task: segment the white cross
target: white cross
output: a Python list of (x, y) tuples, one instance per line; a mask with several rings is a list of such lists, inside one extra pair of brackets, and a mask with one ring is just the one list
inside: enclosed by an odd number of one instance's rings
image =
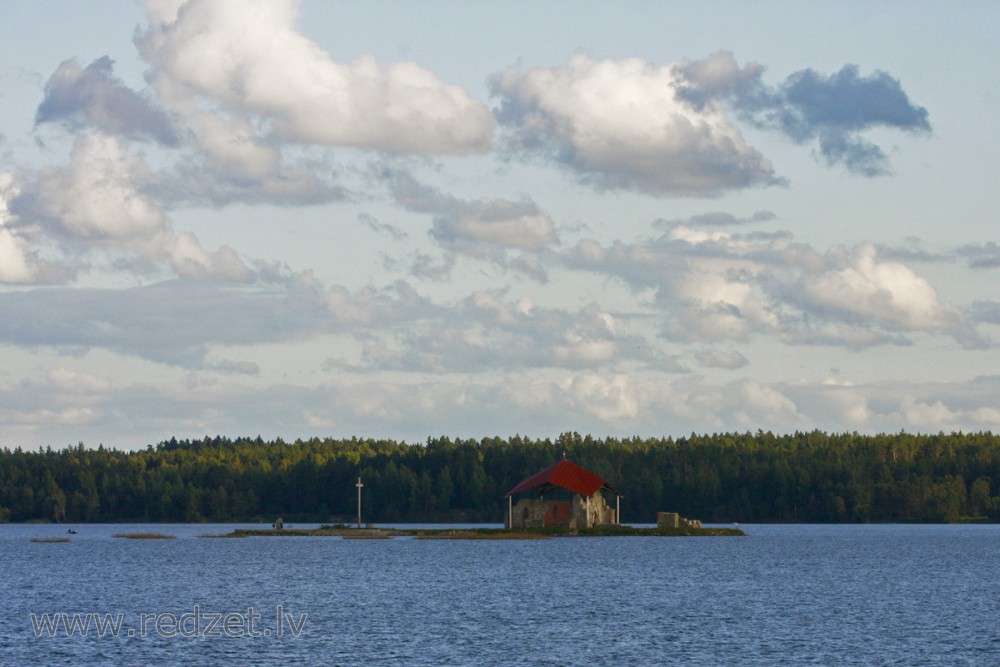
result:
[(357, 489), (358, 501), (358, 509), (357, 520), (358, 528), (361, 528), (361, 496), (363, 484), (360, 477), (355, 485)]

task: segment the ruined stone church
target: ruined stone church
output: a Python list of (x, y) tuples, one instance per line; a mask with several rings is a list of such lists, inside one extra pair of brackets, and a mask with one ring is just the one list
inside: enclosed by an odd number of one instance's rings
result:
[[(603, 525), (620, 523), (620, 493), (599, 476), (564, 458), (551, 466), (523, 480), (506, 494), (508, 501), (508, 514), (506, 524), (508, 528), (549, 527), (562, 526), (579, 529)], [(534, 497), (523, 497), (514, 504), (512, 496), (530, 491)], [(610, 507), (604, 493), (611, 493), (615, 499), (615, 508)]]

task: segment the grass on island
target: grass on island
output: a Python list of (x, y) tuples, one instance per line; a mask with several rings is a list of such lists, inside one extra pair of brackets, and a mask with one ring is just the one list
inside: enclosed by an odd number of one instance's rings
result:
[(116, 538), (133, 539), (153, 540), (158, 539), (173, 539), (177, 536), (157, 533), (122, 533), (118, 534), (114, 534), (112, 537)]
[(62, 543), (71, 542), (70, 538), (65, 538), (62, 537), (58, 538), (32, 538), (30, 541), (34, 543)]
[(203, 537), (241, 538), (246, 537), (292, 537), (333, 536), (348, 539), (388, 539), (394, 537), (412, 537), (416, 539), (442, 539), (497, 540), (532, 540), (564, 537), (675, 536), (741, 536), (746, 534), (741, 530), (734, 528), (704, 528), (685, 527), (669, 529), (649, 528), (638, 528), (626, 525), (609, 525), (577, 530), (566, 527), (531, 528), (510, 530), (505, 528), (451, 528), (429, 529), (379, 528), (358, 528), (324, 525), (317, 529), (237, 529), (230, 533), (219, 535), (207, 535)]
[(505, 529), (501, 529), (497, 532), (486, 529), (475, 529), (469, 530), (463, 529), (461, 530), (451, 530), (427, 532), (420, 530), (413, 539), (424, 540), (542, 540), (551, 539), (551, 535), (536, 532), (518, 531), (509, 531)]

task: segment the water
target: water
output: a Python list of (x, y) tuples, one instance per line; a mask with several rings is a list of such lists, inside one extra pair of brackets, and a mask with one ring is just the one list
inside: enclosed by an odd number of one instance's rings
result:
[[(338, 538), (198, 539), (199, 534), (229, 532), (233, 525), (75, 526), (80, 534), (68, 536), (64, 525), (0, 525), (2, 611), (0, 615), (0, 665), (225, 665), (230, 664), (315, 665), (1000, 665), (1000, 526), (745, 526), (748, 538), (594, 538), (512, 541), (343, 540)], [(62, 624), (54, 636), (35, 637), (31, 613), (122, 613), (119, 636), (67, 635)], [(178, 536), (173, 540), (112, 540), (115, 532), (162, 532)], [(231, 615), (230, 636), (212, 636), (205, 626), (216, 615)], [(67, 537), (72, 543), (31, 543), (31, 537)], [(258, 637), (246, 636), (251, 614)]]

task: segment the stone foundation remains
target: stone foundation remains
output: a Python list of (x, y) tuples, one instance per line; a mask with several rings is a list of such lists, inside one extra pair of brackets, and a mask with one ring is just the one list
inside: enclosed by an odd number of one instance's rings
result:
[(688, 519), (680, 516), (679, 513), (671, 512), (657, 512), (657, 529), (667, 529), (671, 528), (675, 529), (684, 527), (699, 528), (703, 527), (699, 519)]

